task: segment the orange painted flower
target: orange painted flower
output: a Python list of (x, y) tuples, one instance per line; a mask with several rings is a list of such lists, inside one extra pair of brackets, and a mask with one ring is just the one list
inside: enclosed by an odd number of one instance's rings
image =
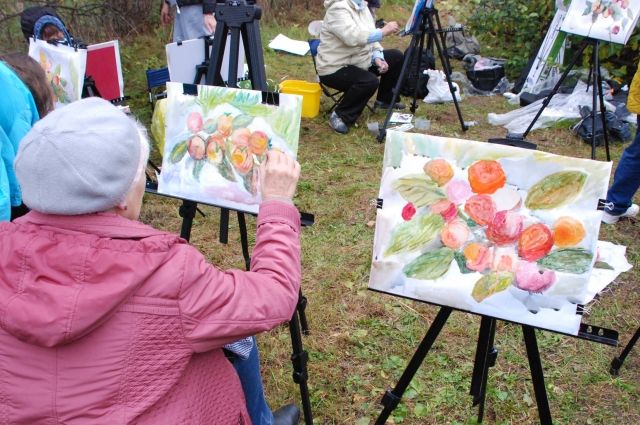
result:
[(465, 211), (473, 221), (482, 226), (489, 224), (494, 218), (496, 211), (495, 205), (492, 199), (489, 195), (474, 195), (465, 202)]
[(208, 145), (208, 146), (212, 144), (216, 144), (220, 150), (225, 151), (226, 147), (224, 138), (220, 134), (216, 133), (212, 135), (207, 139)]
[(491, 250), (487, 246), (474, 242), (466, 245), (463, 251), (466, 261), (466, 266), (471, 270), (482, 272), (488, 268), (492, 261), (492, 257)]
[(251, 170), (253, 166), (253, 160), (252, 155), (245, 149), (241, 149), (237, 148), (232, 151), (231, 157), (231, 162), (238, 172), (243, 175), (247, 174)]
[(207, 145), (206, 154), (207, 160), (211, 163), (216, 164), (220, 163), (222, 159), (224, 154), (215, 140), (210, 137)]
[(455, 219), (445, 224), (445, 225), (441, 233), (441, 239), (443, 244), (448, 247), (456, 250), (462, 247), (468, 239), (470, 231), (466, 224), (461, 219)]
[(515, 271), (516, 266), (518, 262), (518, 259), (515, 247), (496, 247), (493, 252), (493, 257), (491, 267), (492, 271), (503, 272), (511, 272)]
[(454, 174), (453, 169), (449, 163), (444, 159), (433, 159), (426, 163), (423, 168), (424, 172), (433, 180), (440, 186), (442, 186), (449, 182), (452, 178)]
[(534, 262), (542, 258), (548, 254), (553, 246), (554, 242), (552, 234), (548, 227), (541, 223), (537, 223), (526, 228), (521, 234), (518, 243), (518, 253), (520, 257), (528, 261)]
[(468, 178), (473, 192), (480, 194), (492, 194), (505, 185), (506, 181), (506, 176), (499, 162), (494, 160), (479, 160), (469, 167), (468, 172)]
[(586, 233), (584, 226), (581, 221), (571, 217), (564, 216), (557, 219), (553, 225), (553, 237), (555, 245), (559, 247), (565, 247), (574, 246), (581, 242), (584, 238)]
[(223, 115), (218, 118), (217, 125), (217, 130), (223, 137), (227, 137), (231, 134), (232, 124), (233, 119), (231, 116), (227, 115)]
[(249, 141), (249, 148), (251, 152), (257, 155), (261, 155), (267, 150), (268, 144), (269, 139), (266, 133), (262, 131), (258, 130), (250, 134)]

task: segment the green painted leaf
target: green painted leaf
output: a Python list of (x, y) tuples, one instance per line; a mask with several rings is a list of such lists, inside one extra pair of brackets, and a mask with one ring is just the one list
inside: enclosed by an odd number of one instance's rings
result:
[(247, 115), (239, 115), (234, 118), (232, 122), (232, 126), (233, 130), (240, 128), (246, 128), (250, 125), (254, 118), (253, 116)]
[(472, 273), (475, 271), (470, 270), (466, 265), (466, 259), (463, 253), (455, 250), (454, 254), (454, 258), (459, 268), (460, 272), (464, 274)]
[(244, 188), (250, 193), (254, 195), (255, 195), (255, 191), (252, 187), (252, 182), (253, 170), (250, 170), (246, 175), (242, 176), (242, 180)]
[(538, 261), (538, 264), (543, 267), (555, 271), (579, 274), (585, 273), (589, 270), (594, 255), (589, 251), (583, 248), (564, 248), (552, 252)]
[(398, 191), (403, 198), (418, 208), (431, 205), (442, 199), (446, 199), (446, 195), (430, 177), (424, 174), (412, 174), (400, 178), (393, 183), (393, 188)]
[(594, 268), (605, 269), (610, 270), (614, 270), (614, 267), (613, 267), (607, 263), (602, 261), (596, 261), (594, 265)]
[(477, 281), (472, 291), (471, 295), (477, 302), (481, 302), (485, 299), (495, 294), (506, 290), (511, 284), (514, 278), (514, 274), (509, 272), (493, 272), (484, 276)]
[(390, 243), (384, 254), (386, 257), (397, 253), (414, 251), (427, 244), (435, 238), (444, 225), (444, 220), (440, 214), (428, 214), (426, 215), (415, 216), (412, 220), (402, 223), (395, 227), (392, 234)]
[(197, 180), (199, 180), (200, 175), (205, 164), (206, 160), (196, 160), (193, 169), (192, 174), (193, 172), (193, 177)]
[(454, 257), (454, 251), (447, 247), (442, 247), (442, 248), (422, 254), (403, 268), (404, 274), (409, 277), (418, 279), (429, 280), (437, 279), (446, 273), (449, 269)]
[(218, 165), (218, 170), (221, 176), (228, 180), (233, 182), (237, 181), (231, 165), (228, 160), (226, 155), (223, 155), (221, 162)]
[(186, 153), (188, 149), (188, 145), (186, 140), (183, 141), (178, 143), (173, 147), (171, 152), (169, 158), (170, 163), (174, 164), (178, 162), (183, 158)]
[(581, 193), (587, 178), (587, 174), (580, 171), (564, 171), (548, 175), (531, 187), (527, 195), (525, 202), (526, 207), (533, 210), (542, 209), (553, 209), (567, 204), (571, 202)]

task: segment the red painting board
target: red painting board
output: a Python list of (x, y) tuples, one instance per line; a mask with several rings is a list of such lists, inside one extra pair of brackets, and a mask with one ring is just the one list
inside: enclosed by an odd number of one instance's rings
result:
[(86, 76), (92, 77), (102, 98), (108, 100), (112, 100), (123, 96), (123, 80), (120, 60), (118, 40), (88, 46), (86, 69)]

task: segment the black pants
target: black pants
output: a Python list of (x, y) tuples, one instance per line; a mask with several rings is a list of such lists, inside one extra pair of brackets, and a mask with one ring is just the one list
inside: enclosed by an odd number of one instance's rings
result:
[(392, 90), (395, 86), (402, 68), (403, 58), (403, 53), (395, 49), (384, 50), (384, 57), (389, 67), (386, 73), (379, 75), (374, 66), (367, 71), (352, 65), (344, 67), (332, 74), (319, 77), (322, 83), (330, 87), (345, 92), (344, 96), (334, 111), (348, 125), (354, 123), (359, 117), (372, 95), (378, 90), (376, 99), (385, 103), (389, 103), (393, 96)]

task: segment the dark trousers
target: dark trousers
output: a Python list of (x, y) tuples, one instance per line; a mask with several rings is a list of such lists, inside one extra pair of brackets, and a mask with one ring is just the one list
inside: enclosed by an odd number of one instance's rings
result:
[(378, 93), (376, 99), (385, 103), (390, 103), (393, 95), (392, 91), (396, 84), (403, 64), (403, 53), (395, 49), (388, 49), (383, 52), (385, 60), (390, 68), (383, 74), (379, 74), (374, 66), (366, 70), (350, 65), (342, 68), (332, 74), (319, 77), (322, 83), (330, 87), (345, 92), (344, 96), (335, 109), (338, 116), (347, 124), (353, 124), (360, 116), (368, 101), (377, 89)]

